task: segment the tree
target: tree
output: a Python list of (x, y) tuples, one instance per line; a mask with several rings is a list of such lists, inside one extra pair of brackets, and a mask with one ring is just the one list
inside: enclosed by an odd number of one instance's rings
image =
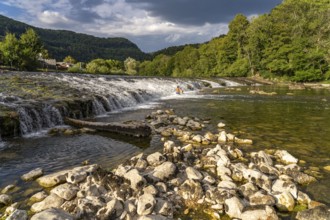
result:
[(36, 68), (38, 64), (37, 61), (39, 57), (40, 53), (44, 51), (42, 43), (39, 37), (33, 29), (29, 28), (26, 32), (21, 35), (19, 41), (20, 53), (19, 58), (20, 56), (19, 63), (19, 67), (22, 69), (31, 70)]
[(19, 43), (16, 37), (15, 38), (15, 34), (7, 33), (5, 36), (4, 41), (0, 43), (0, 48), (3, 58), (5, 64), (9, 64), (12, 69), (14, 67), (12, 66), (17, 66), (19, 59), (19, 52), (20, 48), (19, 47)]
[(138, 70), (138, 66), (139, 66), (137, 61), (134, 59), (130, 57), (128, 57), (124, 62), (124, 66), (127, 73), (131, 75), (135, 75), (136, 74)]
[(71, 64), (75, 64), (78, 62), (71, 56), (70, 55), (66, 56), (63, 60), (63, 62)]

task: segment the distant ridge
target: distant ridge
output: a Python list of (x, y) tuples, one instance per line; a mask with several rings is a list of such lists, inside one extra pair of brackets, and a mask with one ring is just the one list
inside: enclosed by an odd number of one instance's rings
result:
[(4, 16), (0, 14), (0, 37), (4, 36), (6, 32), (14, 33), (18, 36), (26, 31), (27, 28), (32, 28), (37, 32), (49, 53), (50, 56), (58, 60), (63, 60), (66, 56), (70, 55), (76, 59), (76, 60), (86, 62), (97, 58), (121, 60), (125, 60), (128, 56), (138, 60), (148, 59), (151, 56), (143, 52), (133, 43), (127, 39), (123, 38), (102, 38), (80, 33), (76, 33), (72, 31), (60, 30), (55, 30), (39, 28), (20, 22)]

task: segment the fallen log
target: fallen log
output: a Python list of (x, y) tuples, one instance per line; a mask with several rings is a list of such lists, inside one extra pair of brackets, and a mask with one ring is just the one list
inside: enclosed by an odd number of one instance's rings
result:
[(129, 135), (137, 137), (147, 137), (151, 135), (152, 131), (151, 127), (145, 123), (144, 122), (136, 121), (131, 121), (122, 123), (114, 122), (109, 123), (97, 122), (86, 121), (69, 118), (65, 118), (65, 123), (71, 126), (75, 127), (84, 128), (82, 127), (94, 129), (100, 131), (107, 131), (122, 134)]

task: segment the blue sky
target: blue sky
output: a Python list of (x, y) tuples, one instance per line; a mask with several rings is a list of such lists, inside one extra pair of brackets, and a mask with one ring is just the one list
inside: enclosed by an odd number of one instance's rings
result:
[(75, 31), (81, 33), (86, 33), (101, 37), (125, 37), (137, 44), (144, 51), (149, 52), (158, 50), (169, 46), (180, 45), (188, 43), (199, 43), (207, 41), (228, 31), (228, 23), (238, 12), (250, 17), (256, 16), (260, 14), (267, 13), (274, 7), (282, 2), (282, 0), (1, 0), (0, 5), (0, 14), (37, 27), (53, 29), (62, 29)]

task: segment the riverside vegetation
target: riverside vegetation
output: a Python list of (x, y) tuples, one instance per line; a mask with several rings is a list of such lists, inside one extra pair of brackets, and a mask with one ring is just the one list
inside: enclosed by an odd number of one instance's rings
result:
[(298, 165), (299, 160), (284, 150), (267, 149), (256, 152), (244, 153), (244, 146), (252, 144), (252, 140), (239, 138), (225, 130), (226, 126), (222, 121), (218, 125), (218, 132), (213, 132), (205, 130), (210, 119), (203, 119), (177, 116), (173, 110), (158, 110), (147, 116), (146, 121), (153, 127), (155, 132), (162, 135), (164, 143), (163, 152), (158, 152), (148, 155), (140, 154), (135, 156), (111, 171), (103, 169), (96, 164), (77, 167), (43, 176), (43, 171), (40, 167), (20, 177), (26, 181), (36, 180), (44, 188), (25, 201), (13, 201), (10, 193), (15, 191), (16, 185), (9, 185), (2, 189), (0, 199), (0, 204), (6, 207), (2, 218), (23, 220), (32, 215), (31, 220), (52, 219), (62, 220), (81, 219), (160, 219), (185, 219), (189, 217), (193, 219), (240, 219), (244, 220), (257, 219), (279, 219), (289, 214), (296, 219), (300, 220), (329, 219), (330, 213), (329, 208), (322, 204), (309, 198), (307, 194), (301, 191), (301, 186), (316, 181), (316, 178), (304, 173), (304, 165)]

